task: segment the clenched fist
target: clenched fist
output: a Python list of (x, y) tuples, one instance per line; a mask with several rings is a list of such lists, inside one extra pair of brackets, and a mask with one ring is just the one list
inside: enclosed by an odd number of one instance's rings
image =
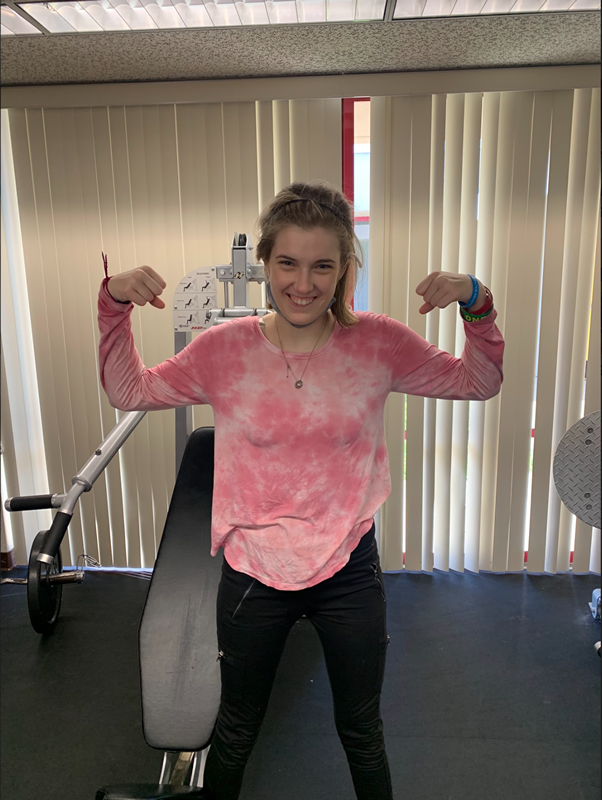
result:
[[(419, 310), (420, 314), (425, 314), (437, 307), (444, 308), (454, 302), (468, 302), (472, 294), (472, 281), (469, 275), (445, 272), (432, 272), (416, 287), (416, 293), (422, 296), (425, 302)], [(482, 295), (482, 286), (479, 281), (480, 287), (478, 301)]]
[(149, 304), (160, 309), (165, 308), (165, 303), (159, 298), (167, 284), (160, 275), (149, 266), (141, 266), (130, 271), (111, 277), (107, 284), (107, 289), (113, 298), (121, 302), (130, 301), (137, 305), (142, 306)]

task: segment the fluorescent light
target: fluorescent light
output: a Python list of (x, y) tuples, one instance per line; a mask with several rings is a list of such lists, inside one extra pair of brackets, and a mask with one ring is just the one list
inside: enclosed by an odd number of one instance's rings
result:
[[(248, 26), (380, 20), (384, 19), (386, 0), (58, 0), (54, 2), (19, 2), (19, 6), (51, 33), (62, 33)], [(396, 0), (393, 20), (403, 19), (456, 16), (600, 10), (602, 0)], [(2, 36), (43, 33), (7, 6), (2, 5)]]
[(269, 25), (270, 21), (263, 0), (240, 0), (235, 3), (236, 10), (243, 25)]
[(340, 21), (353, 21), (355, 17), (355, 0), (327, 0), (327, 19), (329, 22)]
[(545, 1), (546, 0), (518, 0), (512, 7), (509, 13), (535, 12), (540, 10)]
[(75, 30), (83, 32), (100, 31), (104, 29), (89, 15), (79, 2), (65, 2), (61, 0), (60, 2), (53, 2), (48, 5), (54, 8)]
[(131, 3), (126, 0), (109, 0), (110, 4), (123, 19), (132, 30), (140, 30), (157, 29), (158, 27), (155, 23), (152, 18), (139, 0), (131, 0)]
[(456, 0), (427, 0), (423, 13), (423, 17), (440, 16), (446, 16), (450, 15)]
[(217, 0), (214, 2), (205, 1), (205, 7), (214, 26), (224, 27), (229, 26), (239, 26), (242, 24), (236, 8), (233, 2), (225, 2)]
[(56, 3), (26, 3), (18, 6), (43, 25), (46, 29), (52, 33), (73, 33), (77, 30), (53, 7)]
[(7, 6), (1, 5), (1, 12), (2, 36), (20, 34), (41, 34), (41, 31)]
[(355, 15), (355, 20), (383, 20), (386, 4), (386, 0), (357, 0)]
[(397, 0), (396, 6), (394, 14), (394, 18), (413, 17), (418, 17), (422, 16), (423, 10), (426, 4), (426, 0)]
[(453, 15), (479, 15), (521, 13), (571, 11), (600, 9), (601, 4), (600, 0), (397, 0), (394, 13), (393, 19), (446, 16)]
[(142, 4), (157, 26), (159, 28), (166, 29), (183, 28), (187, 26), (175, 7), (172, 5), (171, 0), (141, 0)]
[(297, 5), (297, 9), (298, 19), (300, 23), (327, 22), (327, 5), (326, 0), (298, 0)]
[(452, 10), (452, 15), (478, 15), (482, 9), (486, 0), (458, 0)]
[(98, 24), (104, 31), (127, 30), (131, 30), (125, 21), (110, 4), (107, 0), (80, 0), (80, 4), (86, 11)]
[(288, 0), (266, 0), (265, 4), (267, 13), (271, 24), (295, 24), (299, 22), (297, 11), (297, 7), (295, 2), (288, 2)]
[(185, 2), (176, 0), (175, 7), (187, 26), (191, 28), (202, 27), (213, 27), (212, 21), (202, 0), (192, 0)]
[(480, 14), (501, 14), (508, 13), (516, 0), (487, 0)]
[(573, 4), (573, 0), (547, 0), (541, 8), (541, 12), (550, 11), (565, 11), (569, 9)]

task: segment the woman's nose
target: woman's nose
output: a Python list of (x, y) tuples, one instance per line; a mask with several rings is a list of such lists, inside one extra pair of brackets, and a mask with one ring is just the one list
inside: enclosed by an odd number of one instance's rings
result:
[(294, 284), (295, 291), (296, 291), (301, 295), (306, 295), (312, 292), (313, 286), (313, 282), (311, 281), (309, 273), (305, 273), (297, 276), (297, 278)]

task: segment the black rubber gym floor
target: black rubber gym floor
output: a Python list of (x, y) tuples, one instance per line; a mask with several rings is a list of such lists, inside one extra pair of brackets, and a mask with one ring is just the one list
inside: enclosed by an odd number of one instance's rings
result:
[[(461, 575), (436, 572), (432, 575), (392, 574), (384, 576), (388, 602), (388, 632), (391, 637), (382, 700), (384, 728), (396, 800), (600, 800), (600, 659), (593, 650), (601, 629), (587, 608), (593, 590), (601, 584), (598, 576)], [(3, 800), (94, 800), (96, 790), (106, 784), (158, 782), (162, 754), (147, 747), (142, 734), (137, 645), (138, 626), (149, 582), (128, 575), (89, 571), (83, 585), (64, 586), (61, 616), (54, 635), (44, 640), (30, 628), (24, 586), (3, 584), (1, 619), (2, 716), (1, 737), (1, 795)], [(352, 800), (354, 794), (345, 756), (334, 726), (330, 691), (319, 639), (308, 621), (302, 618), (290, 634), (260, 737), (247, 768), (241, 800)]]

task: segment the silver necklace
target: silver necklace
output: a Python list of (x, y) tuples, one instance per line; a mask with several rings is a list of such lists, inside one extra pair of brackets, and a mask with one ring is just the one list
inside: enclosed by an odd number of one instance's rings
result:
[(282, 345), (276, 319), (275, 320), (275, 324), (282, 353), (284, 359), (287, 366), (287, 379), (289, 376), (289, 369), (291, 373), (292, 373), (296, 380), (295, 384), (295, 388), (300, 389), (303, 385), (302, 379), (304, 375), (310, 360), (317, 345), (326, 327), (328, 321), (328, 317), (326, 314), (326, 320), (325, 324), (315, 345), (311, 352), (307, 363), (300, 379), (297, 379), (292, 368), (286, 359)]

